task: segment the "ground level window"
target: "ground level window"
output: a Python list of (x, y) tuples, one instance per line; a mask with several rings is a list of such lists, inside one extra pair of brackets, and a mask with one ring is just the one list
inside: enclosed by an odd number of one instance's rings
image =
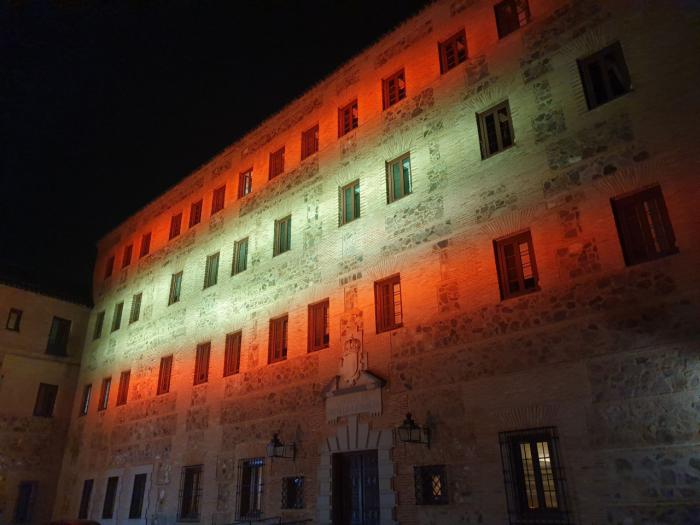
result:
[(105, 493), (104, 503), (103, 504), (102, 519), (112, 519), (114, 515), (119, 477), (115, 476), (108, 478)]
[(304, 478), (301, 476), (296, 476), (292, 477), (286, 477), (282, 479), (282, 503), (281, 508), (286, 509), (300, 509), (304, 508), (303, 488), (304, 484)]
[(91, 497), (94, 483), (94, 479), (86, 479), (83, 484), (80, 502), (79, 506), (78, 519), (87, 519), (89, 510)]
[(134, 475), (133, 485), (128, 517), (130, 519), (137, 519), (142, 517), (145, 495), (146, 484), (148, 475), (144, 473)]
[(264, 458), (253, 458), (240, 460), (238, 468), (238, 519), (253, 519), (260, 518), (262, 514), (263, 474)]
[(421, 505), (447, 504), (449, 502), (447, 488), (446, 469), (444, 465), (433, 465), (431, 466), (418, 466), (414, 467), (414, 476), (416, 504)]
[(37, 481), (23, 481), (19, 483), (18, 489), (18, 493), (14, 511), (14, 523), (27, 523), (31, 521), (33, 504), (36, 497), (37, 485)]
[(202, 465), (188, 466), (183, 468), (181, 479), (179, 519), (188, 520), (198, 520), (200, 517), (200, 504), (202, 488), (201, 481), (202, 469)]

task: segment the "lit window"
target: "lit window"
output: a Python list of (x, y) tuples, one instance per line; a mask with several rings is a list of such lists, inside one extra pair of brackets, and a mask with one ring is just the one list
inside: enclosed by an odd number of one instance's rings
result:
[(467, 60), (467, 47), (466, 36), (464, 28), (452, 36), (438, 45), (439, 49), (440, 68), (442, 75)]
[(319, 126), (317, 123), (316, 125), (307, 130), (302, 133), (301, 146), (301, 161), (317, 152), (319, 148)]
[(412, 193), (412, 188), (410, 154), (406, 153), (400, 157), (387, 163), (386, 167), (387, 187), (387, 202), (390, 203)]
[(631, 80), (620, 43), (616, 42), (611, 45), (583, 59), (578, 60), (578, 66), (587, 102), (588, 108), (592, 109), (623, 95), (631, 90)]
[(538, 290), (538, 276), (531, 235), (529, 230), (521, 233), (494, 241), (494, 248), (496, 256), (498, 275), (502, 300)]
[(309, 352), (320, 350), (329, 346), (329, 299), (308, 306), (308, 336), (309, 334), (308, 349)]
[(484, 159), (489, 157), (512, 146), (514, 142), (514, 135), (510, 111), (508, 101), (505, 101), (484, 112), (477, 114), (477, 120), (482, 157)]
[(402, 69), (382, 81), (383, 95), (383, 109), (386, 109), (395, 104), (406, 97), (406, 89), (405, 74), (403, 69)]
[(285, 316), (270, 320), (269, 342), (268, 364), (286, 359), (287, 353), (287, 349), (288, 319), (288, 315), (283, 315)]
[(374, 283), (375, 296), (375, 307), (376, 329), (377, 333), (393, 330), (402, 326), (402, 311), (401, 290), (400, 277), (398, 274)]
[(358, 127), (358, 105), (357, 100), (355, 100), (338, 110), (338, 136), (340, 137), (346, 134), (352, 130)]
[(285, 252), (291, 249), (291, 215), (282, 219), (275, 221), (274, 243), (273, 250), (273, 256), (275, 256)]
[(418, 505), (428, 505), (445, 504), (449, 503), (447, 482), (446, 477), (446, 469), (444, 465), (436, 465), (432, 466), (418, 466), (414, 467), (415, 498)]
[(281, 146), (281, 148), (271, 153), (269, 157), (269, 179), (272, 179), (277, 176), (284, 172), (285, 148)]

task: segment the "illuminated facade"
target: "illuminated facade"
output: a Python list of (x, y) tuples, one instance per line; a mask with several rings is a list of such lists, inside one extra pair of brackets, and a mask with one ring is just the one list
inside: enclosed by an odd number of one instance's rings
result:
[(691, 523), (699, 517), (698, 468), (698, 254), (696, 93), (700, 75), (689, 48), (696, 43), (696, 8), (646, 3), (642, 11), (625, 2), (542, 0), (501, 1), (438, 1), (395, 30), (100, 240), (94, 280), (95, 306), (89, 326), (54, 516), (94, 518), (104, 523), (220, 523), (278, 517), (284, 522), (345, 523)]

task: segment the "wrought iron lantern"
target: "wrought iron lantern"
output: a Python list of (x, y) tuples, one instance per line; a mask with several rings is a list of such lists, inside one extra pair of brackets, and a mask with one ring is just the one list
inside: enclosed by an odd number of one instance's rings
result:
[(282, 443), (279, 438), (278, 433), (274, 433), (271, 440), (267, 445), (267, 457), (272, 458), (279, 458), (294, 459), (295, 457), (296, 448), (294, 443), (286, 444)]
[(407, 413), (404, 421), (396, 430), (400, 441), (404, 443), (411, 443), (424, 444), (430, 449), (430, 428), (418, 425), (413, 419), (411, 414)]

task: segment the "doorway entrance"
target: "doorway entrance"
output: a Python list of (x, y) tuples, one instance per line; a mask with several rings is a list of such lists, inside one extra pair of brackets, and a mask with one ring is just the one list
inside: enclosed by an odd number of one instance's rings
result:
[(333, 525), (380, 525), (380, 505), (378, 475), (378, 457), (377, 450), (369, 450), (367, 451), (337, 453), (332, 455), (332, 493)]

